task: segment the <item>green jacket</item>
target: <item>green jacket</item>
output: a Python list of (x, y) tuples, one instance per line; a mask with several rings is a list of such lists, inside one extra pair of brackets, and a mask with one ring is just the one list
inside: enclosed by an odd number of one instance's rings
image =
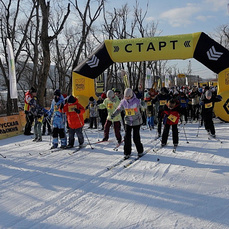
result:
[(108, 113), (107, 120), (114, 122), (119, 121), (121, 121), (121, 114), (117, 115), (114, 119), (111, 119), (111, 114), (115, 111), (118, 106), (120, 102), (119, 98), (116, 96), (115, 95), (114, 101), (112, 101), (108, 98), (105, 99), (102, 104), (99, 104), (98, 107), (100, 109), (107, 109)]

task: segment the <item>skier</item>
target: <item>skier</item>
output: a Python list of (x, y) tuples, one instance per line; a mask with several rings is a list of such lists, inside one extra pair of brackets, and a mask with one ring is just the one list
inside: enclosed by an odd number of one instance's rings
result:
[[(179, 97), (178, 98), (180, 105), (180, 109), (181, 115), (182, 116), (180, 117), (184, 116), (185, 124), (187, 123), (188, 119), (188, 114), (187, 109), (189, 101), (188, 97), (186, 96), (184, 92), (181, 92)], [(183, 122), (182, 118), (181, 118), (180, 118), (181, 123)]]
[(41, 130), (43, 118), (44, 117), (44, 113), (43, 109), (38, 103), (37, 97), (35, 95), (30, 101), (29, 103), (30, 107), (30, 113), (32, 114), (35, 121), (34, 128), (34, 132), (35, 138), (33, 139), (34, 143), (35, 141), (38, 142), (42, 141), (42, 134)]
[(154, 103), (153, 105), (151, 97), (149, 93), (146, 93), (145, 95), (144, 102), (145, 100), (146, 111), (147, 123), (150, 129), (150, 130), (154, 129), (154, 118), (155, 112)]
[(94, 129), (97, 129), (97, 118), (98, 116), (96, 100), (91, 96), (89, 99), (89, 103), (86, 107), (86, 109), (89, 109), (89, 115), (90, 119), (89, 117), (90, 121), (89, 128), (92, 129), (94, 124)]
[(161, 146), (164, 147), (167, 143), (170, 127), (171, 125), (172, 127), (172, 134), (174, 147), (177, 147), (179, 139), (178, 138), (178, 130), (177, 125), (179, 121), (180, 115), (180, 108), (179, 104), (176, 100), (172, 99), (170, 99), (166, 105), (164, 105), (162, 113), (161, 113), (163, 120), (164, 127), (162, 135), (162, 142)]
[(142, 123), (142, 116), (140, 110), (141, 102), (140, 100), (136, 98), (136, 96), (131, 88), (126, 88), (124, 92), (124, 99), (122, 99), (118, 107), (111, 116), (113, 120), (117, 115), (121, 113), (122, 110), (125, 110), (125, 126), (124, 147), (124, 158), (126, 159), (130, 157), (131, 153), (131, 133), (133, 129), (133, 140), (137, 149), (138, 155), (138, 156), (142, 156), (144, 151), (140, 136), (140, 127)]
[[(102, 127), (101, 130), (104, 130), (104, 125), (105, 125), (108, 113), (107, 114), (107, 109), (99, 109), (98, 112), (99, 112), (99, 116)], [(99, 98), (97, 102), (97, 105), (102, 104), (104, 101), (104, 97), (103, 99), (100, 95)]]
[(37, 91), (34, 87), (30, 87), (32, 88), (26, 92), (24, 101), (25, 103), (24, 108), (24, 112), (26, 116), (26, 123), (24, 131), (24, 135), (33, 135), (33, 133), (31, 133), (31, 130), (34, 119), (33, 115), (30, 112), (30, 107), (29, 103), (31, 99), (35, 96)]
[(192, 104), (191, 117), (194, 122), (195, 120), (198, 121), (199, 117), (199, 109), (200, 107), (199, 102), (201, 94), (200, 93), (197, 89), (197, 87), (193, 87), (192, 91), (189, 95), (190, 100), (191, 98)]
[(58, 136), (59, 136), (61, 143), (60, 149), (61, 148), (66, 148), (67, 143), (66, 139), (65, 128), (65, 114), (60, 112), (59, 109), (61, 104), (64, 103), (64, 98), (59, 89), (56, 89), (54, 92), (54, 98), (52, 101), (50, 110), (47, 112), (50, 120), (52, 115), (53, 134), (52, 132), (53, 138), (51, 150), (58, 147)]
[(64, 106), (63, 102), (60, 107), (59, 111), (62, 112), (66, 113), (69, 129), (69, 142), (66, 148), (70, 148), (74, 147), (75, 137), (74, 138), (75, 134), (76, 134), (78, 138), (79, 147), (82, 147), (84, 142), (84, 138), (82, 130), (84, 125), (84, 119), (83, 114), (85, 113), (85, 109), (84, 108), (78, 101), (78, 99), (71, 95), (68, 98), (67, 102)]
[(98, 108), (101, 109), (107, 109), (108, 113), (108, 114), (104, 128), (104, 136), (103, 141), (107, 141), (109, 138), (109, 131), (112, 124), (113, 123), (116, 138), (119, 144), (120, 143), (121, 143), (122, 138), (120, 133), (121, 125), (121, 114), (119, 114), (113, 119), (111, 119), (111, 115), (116, 109), (120, 103), (120, 101), (119, 99), (112, 90), (108, 90), (107, 93), (107, 97), (102, 104), (98, 105)]
[(154, 103), (158, 102), (159, 104), (158, 113), (157, 117), (158, 115), (158, 137), (162, 136), (161, 135), (162, 122), (162, 118), (163, 118), (161, 114), (162, 114), (163, 108), (166, 103), (171, 99), (171, 95), (170, 97), (169, 92), (167, 88), (166, 87), (162, 87), (159, 94), (151, 101)]
[(215, 133), (215, 129), (214, 124), (212, 118), (213, 120), (213, 113), (214, 103), (216, 102), (220, 102), (222, 99), (221, 95), (213, 96), (211, 90), (207, 90), (204, 97), (200, 103), (200, 104), (202, 107), (202, 112), (204, 124), (204, 126), (209, 135), (210, 135), (214, 138), (216, 137)]

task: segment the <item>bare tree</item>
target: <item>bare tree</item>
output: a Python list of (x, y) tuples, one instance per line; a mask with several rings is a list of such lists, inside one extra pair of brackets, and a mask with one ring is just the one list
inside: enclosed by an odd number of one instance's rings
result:
[(66, 21), (70, 13), (70, 4), (68, 4), (67, 12), (66, 13), (61, 21), (62, 22), (58, 22), (56, 27), (53, 31), (53, 35), (51, 36), (49, 35), (50, 15), (51, 17), (50, 7), (50, 3), (48, 0), (47, 4), (45, 0), (39, 0), (39, 6), (41, 10), (42, 17), (41, 32), (41, 42), (43, 54), (42, 61), (42, 68), (41, 73), (38, 80), (38, 98), (42, 106), (44, 103), (44, 98), (46, 85), (50, 68), (51, 59), (50, 52), (50, 43), (55, 39), (56, 39), (63, 29)]
[(223, 25), (219, 26), (216, 30), (216, 33), (214, 35), (217, 39), (220, 44), (226, 48), (229, 49), (229, 25)]
[[(88, 55), (87, 46), (87, 39), (91, 31), (93, 34), (93, 29), (92, 27), (93, 25), (100, 15), (103, 8), (103, 7), (105, 0), (97, 0), (93, 1), (89, 0), (86, 1), (85, 6), (83, 10), (79, 7), (78, 2), (78, 0), (74, 0), (76, 1), (70, 1), (74, 7), (77, 13), (77, 15), (79, 19), (79, 24), (81, 32), (80, 32), (78, 41), (77, 46), (77, 51), (73, 65), (74, 69), (79, 63), (82, 58), (82, 60)], [(96, 2), (97, 3), (97, 7), (95, 7)]]
[[(16, 70), (17, 76), (17, 82), (19, 81), (23, 73), (23, 69), (24, 69), (28, 61), (28, 57), (23, 54), (26, 43), (26, 36), (28, 32), (28, 28), (34, 15), (35, 5), (30, 2), (27, 2), (27, 6), (25, 11), (21, 11), (21, 6), (23, 1), (20, 0), (16, 1), (10, 0), (6, 1), (0, 0), (1, 17), (0, 24), (1, 42), (3, 46), (2, 49), (3, 56), (5, 57), (4, 63), (0, 58), (0, 67), (8, 91), (7, 102), (7, 115), (10, 115), (12, 113), (12, 109), (17, 110), (17, 101), (14, 101), (14, 107), (9, 95), (9, 80), (7, 71), (8, 67), (7, 56), (6, 39), (9, 38), (12, 44), (15, 56), (15, 60), (17, 71)], [(22, 20), (22, 13), (26, 19), (27, 20)]]

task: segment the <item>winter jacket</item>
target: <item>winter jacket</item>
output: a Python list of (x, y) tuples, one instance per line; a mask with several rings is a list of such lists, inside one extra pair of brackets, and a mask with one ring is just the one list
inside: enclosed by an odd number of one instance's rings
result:
[(212, 96), (212, 97), (209, 101), (204, 95), (204, 97), (201, 102), (200, 105), (202, 105), (202, 113), (203, 117), (210, 116), (212, 117), (214, 107), (214, 103), (216, 102), (220, 102), (222, 99), (222, 97), (218, 95), (219, 96), (214, 97), (216, 96)]
[(160, 93), (151, 101), (154, 103), (158, 102), (159, 104), (159, 111), (161, 111), (166, 103), (171, 99), (171, 96), (168, 94), (164, 94), (164, 95)]
[(180, 107), (183, 108), (187, 108), (189, 101), (190, 100), (186, 97), (188, 96), (181, 96), (183, 97), (179, 96), (178, 100), (180, 104)]
[(154, 104), (153, 104), (151, 99), (149, 99), (145, 101), (146, 111), (147, 118), (148, 117), (150, 117), (155, 115), (155, 113)]
[(163, 120), (163, 124), (166, 125), (166, 124), (170, 125), (174, 125), (178, 124), (180, 116), (180, 108), (178, 102), (173, 109), (170, 109), (167, 104), (163, 107), (163, 113), (162, 111)]
[(111, 119), (111, 116), (115, 110), (116, 110), (120, 103), (119, 97), (115, 96), (114, 101), (112, 101), (108, 98), (105, 99), (102, 104), (99, 104), (98, 107), (100, 109), (107, 109), (108, 114), (107, 119), (107, 120), (116, 122), (117, 121), (121, 121), (121, 114), (119, 114), (115, 117), (113, 118), (115, 119)]
[(62, 103), (64, 104), (64, 99), (63, 95), (60, 95), (59, 100), (57, 101), (54, 100), (56, 99), (53, 99), (51, 105), (50, 109), (47, 113), (49, 117), (53, 116), (52, 119), (52, 123), (54, 128), (56, 128), (56, 127), (61, 129), (65, 128), (65, 114), (60, 112), (59, 109), (59, 108)]
[(44, 113), (43, 108), (38, 104), (36, 99), (34, 98), (32, 98), (29, 103), (30, 108), (30, 112), (33, 116), (35, 120), (35, 122), (41, 122), (43, 121), (43, 117)]
[[(65, 104), (62, 110), (59, 111), (62, 112), (66, 113), (68, 124), (71, 129), (77, 129), (84, 126), (84, 119), (83, 115), (85, 112), (85, 110), (83, 106), (79, 103), (77, 98), (76, 97), (76, 102), (69, 104)], [(79, 115), (74, 109), (79, 109), (80, 111)]]
[(141, 101), (137, 98), (136, 97), (135, 93), (132, 98), (128, 100), (124, 99), (122, 99), (118, 107), (114, 112), (112, 116), (115, 116), (119, 114), (123, 109), (125, 112), (125, 116), (124, 121), (125, 119), (125, 124), (129, 125), (130, 126), (134, 126), (141, 125), (142, 123), (142, 116), (140, 111), (141, 105)]
[(89, 109), (89, 116), (92, 117), (98, 117), (98, 112), (96, 103), (97, 103), (95, 99), (94, 101), (90, 101), (88, 105), (87, 104), (86, 109)]
[(201, 95), (198, 91), (193, 91), (189, 94), (189, 98), (190, 98), (192, 102), (190, 103), (193, 105), (198, 105), (199, 104), (199, 100)]

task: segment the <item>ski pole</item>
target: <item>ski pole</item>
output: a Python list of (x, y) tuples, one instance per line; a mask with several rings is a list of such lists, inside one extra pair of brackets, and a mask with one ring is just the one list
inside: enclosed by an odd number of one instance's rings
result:
[[(92, 150), (93, 149), (94, 149), (91, 144), (89, 140), (85, 130), (82, 128), (83, 129), (88, 142)], [(78, 113), (77, 114), (78, 118), (82, 127), (83, 127), (83, 125), (81, 121)]]
[(201, 125), (201, 121), (199, 121), (198, 129), (197, 132), (196, 137), (198, 137), (200, 125)]
[[(50, 126), (50, 127), (52, 130), (51, 132), (53, 132), (53, 130), (51, 123), (49, 120), (49, 118), (45, 117), (45, 118), (47, 122)], [(50, 134), (49, 145), (51, 145), (51, 138), (52, 136), (51, 135), (53, 134)]]
[(188, 139), (187, 138), (184, 126), (183, 124), (183, 129), (186, 140), (187, 143), (189, 143)]

